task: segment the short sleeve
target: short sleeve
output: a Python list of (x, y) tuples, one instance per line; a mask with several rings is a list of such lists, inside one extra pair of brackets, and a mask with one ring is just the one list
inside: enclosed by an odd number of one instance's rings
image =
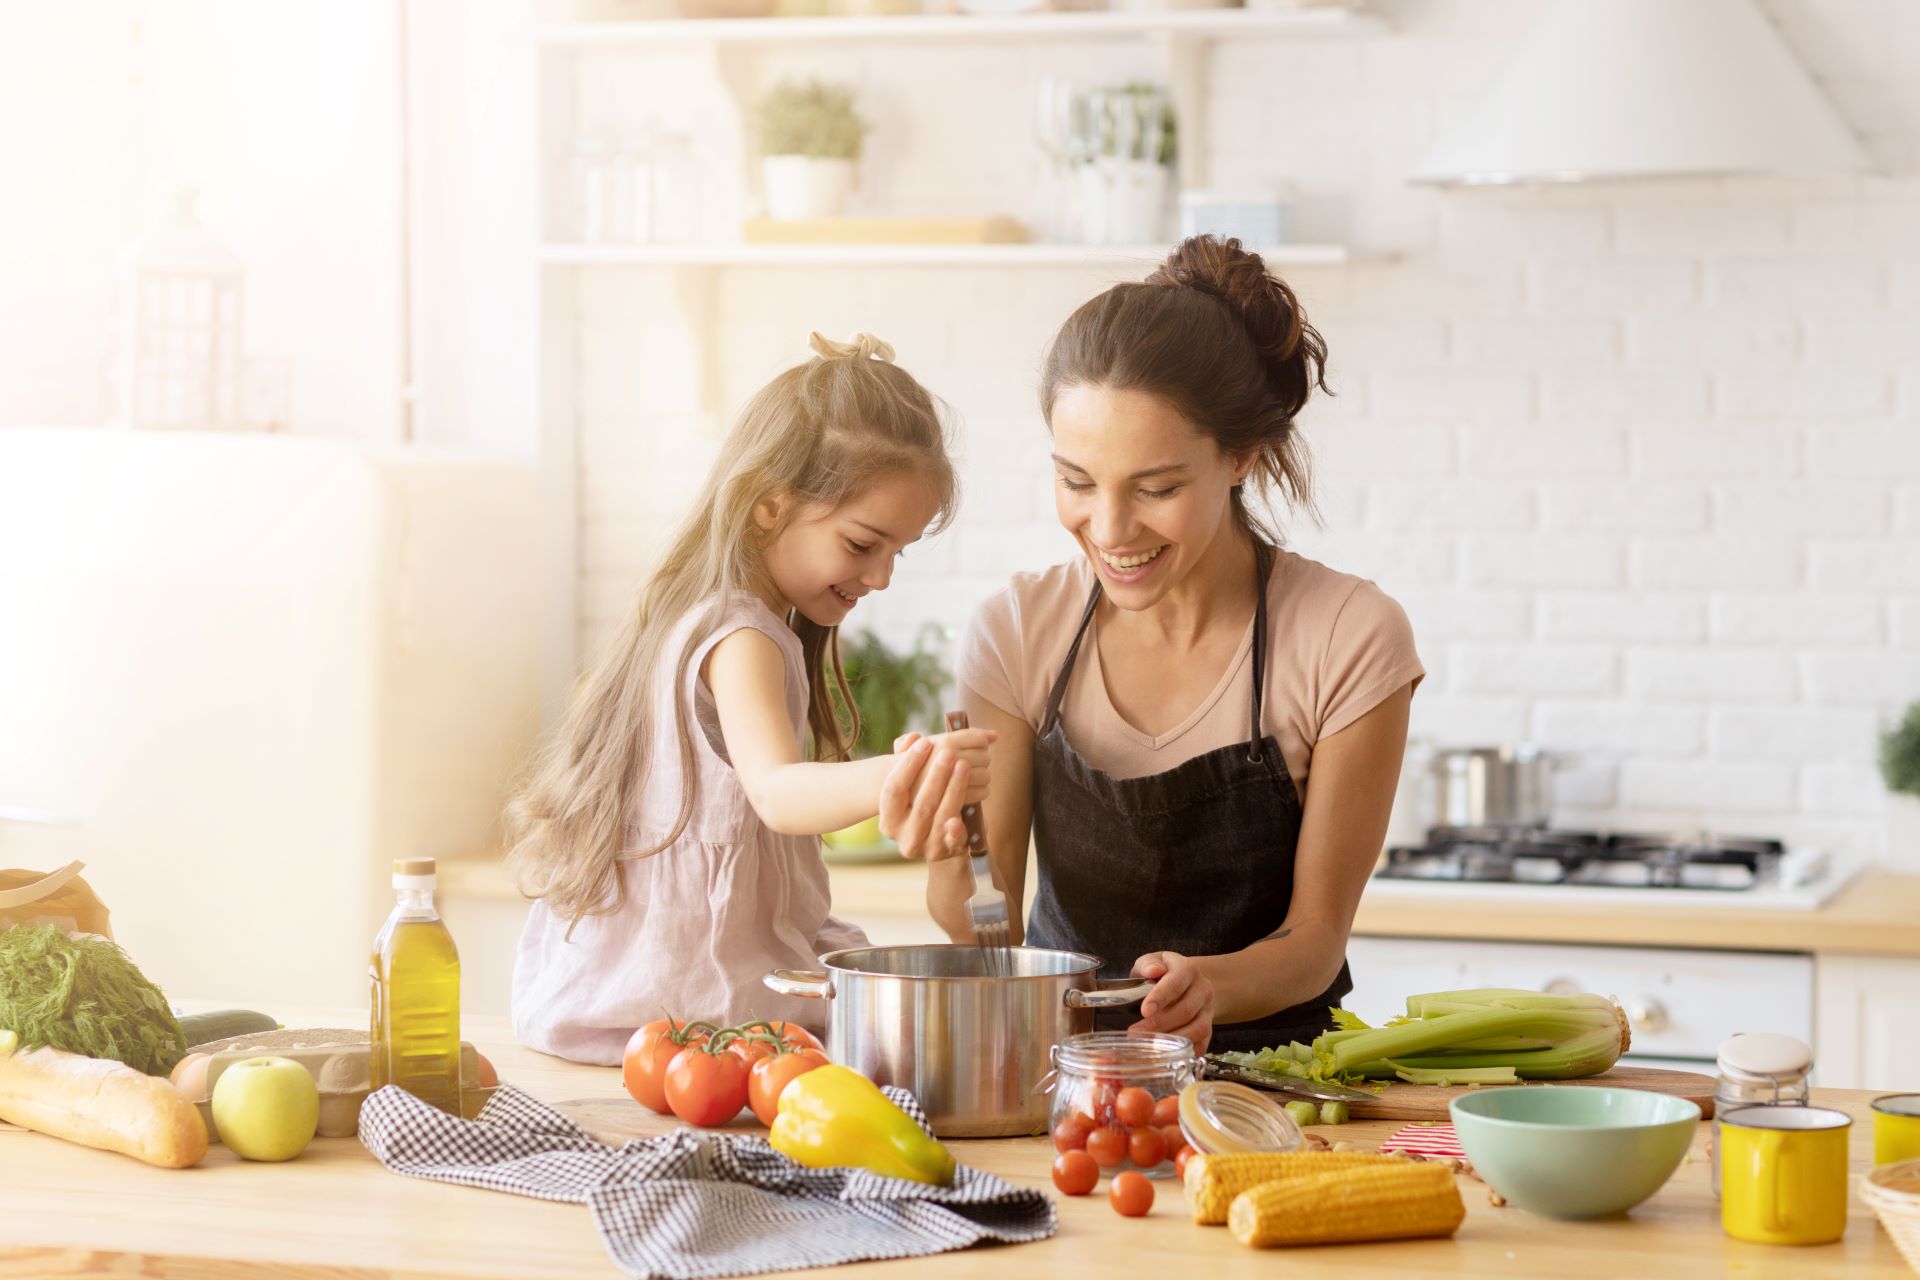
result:
[(1331, 631), (1319, 687), (1322, 691), (1317, 739), (1330, 736), (1361, 718), (1397, 690), (1411, 683), (1416, 686), (1425, 673), (1416, 651), (1412, 626), (1401, 606), (1371, 581), (1359, 581), (1342, 606)]
[(1021, 693), (1024, 682), (1024, 652), (1017, 630), (1013, 595), (1011, 589), (994, 593), (974, 611), (963, 633), (955, 665), (958, 684), (1004, 711), (1038, 727), (1038, 708), (1028, 707)]

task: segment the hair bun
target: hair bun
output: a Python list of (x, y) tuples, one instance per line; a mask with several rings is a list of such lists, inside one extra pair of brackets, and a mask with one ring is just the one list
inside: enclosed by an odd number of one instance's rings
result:
[(891, 344), (866, 332), (856, 333), (847, 343), (837, 342), (827, 338), (817, 331), (810, 333), (809, 347), (821, 357), (828, 359), (876, 359), (891, 364), (895, 358), (895, 351)]
[(1296, 296), (1286, 284), (1269, 273), (1260, 255), (1244, 249), (1238, 239), (1195, 235), (1178, 244), (1154, 273), (1147, 277), (1147, 283), (1191, 288), (1219, 299), (1241, 321), (1276, 387), (1292, 390), (1303, 404), (1308, 387), (1318, 384), (1324, 390), (1325, 345), (1317, 331), (1308, 324)]

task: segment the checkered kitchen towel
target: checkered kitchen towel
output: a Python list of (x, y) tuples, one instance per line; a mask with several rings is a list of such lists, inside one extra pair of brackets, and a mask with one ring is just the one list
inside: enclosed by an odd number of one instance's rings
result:
[[(379, 1161), (400, 1174), (588, 1205), (601, 1239), (619, 1268), (631, 1277), (713, 1277), (755, 1274), (861, 1260), (929, 1255), (989, 1241), (1015, 1243), (1044, 1239), (1056, 1231), (1055, 1208), (1047, 1196), (962, 1165), (947, 1188), (882, 1177), (860, 1169), (808, 1169), (779, 1154), (763, 1138), (686, 1130), (613, 1148), (588, 1136), (561, 1113), (513, 1086), (501, 1086), (473, 1122), (449, 1115), (390, 1085), (368, 1097), (359, 1116), (359, 1138)], [(926, 1128), (912, 1095), (889, 1087), (887, 1094)]]

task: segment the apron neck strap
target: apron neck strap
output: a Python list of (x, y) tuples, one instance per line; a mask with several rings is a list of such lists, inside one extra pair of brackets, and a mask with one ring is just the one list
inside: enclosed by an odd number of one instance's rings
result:
[[(1267, 586), (1273, 560), (1273, 549), (1257, 538), (1254, 543), (1256, 596), (1251, 656), (1252, 686), (1250, 718), (1249, 758), (1257, 762), (1262, 758), (1261, 745), (1263, 737), (1261, 730), (1267, 645)], [(1040, 733), (1048, 732), (1055, 722), (1079, 652), (1102, 594), (1096, 578), (1069, 649), (1050, 691)]]

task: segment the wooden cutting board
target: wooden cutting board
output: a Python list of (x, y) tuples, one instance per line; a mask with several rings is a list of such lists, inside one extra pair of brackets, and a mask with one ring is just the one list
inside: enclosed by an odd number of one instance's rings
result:
[[(1544, 1082), (1558, 1085), (1611, 1087), (1639, 1089), (1681, 1097), (1699, 1104), (1704, 1119), (1713, 1117), (1714, 1078), (1702, 1074), (1662, 1069), (1616, 1067), (1600, 1075), (1576, 1080)], [(1398, 1081), (1387, 1086), (1376, 1101), (1350, 1103), (1350, 1115), (1357, 1119), (1448, 1120), (1450, 1099), (1476, 1090), (1469, 1086), (1416, 1085)], [(1512, 1086), (1479, 1086), (1483, 1089)]]

